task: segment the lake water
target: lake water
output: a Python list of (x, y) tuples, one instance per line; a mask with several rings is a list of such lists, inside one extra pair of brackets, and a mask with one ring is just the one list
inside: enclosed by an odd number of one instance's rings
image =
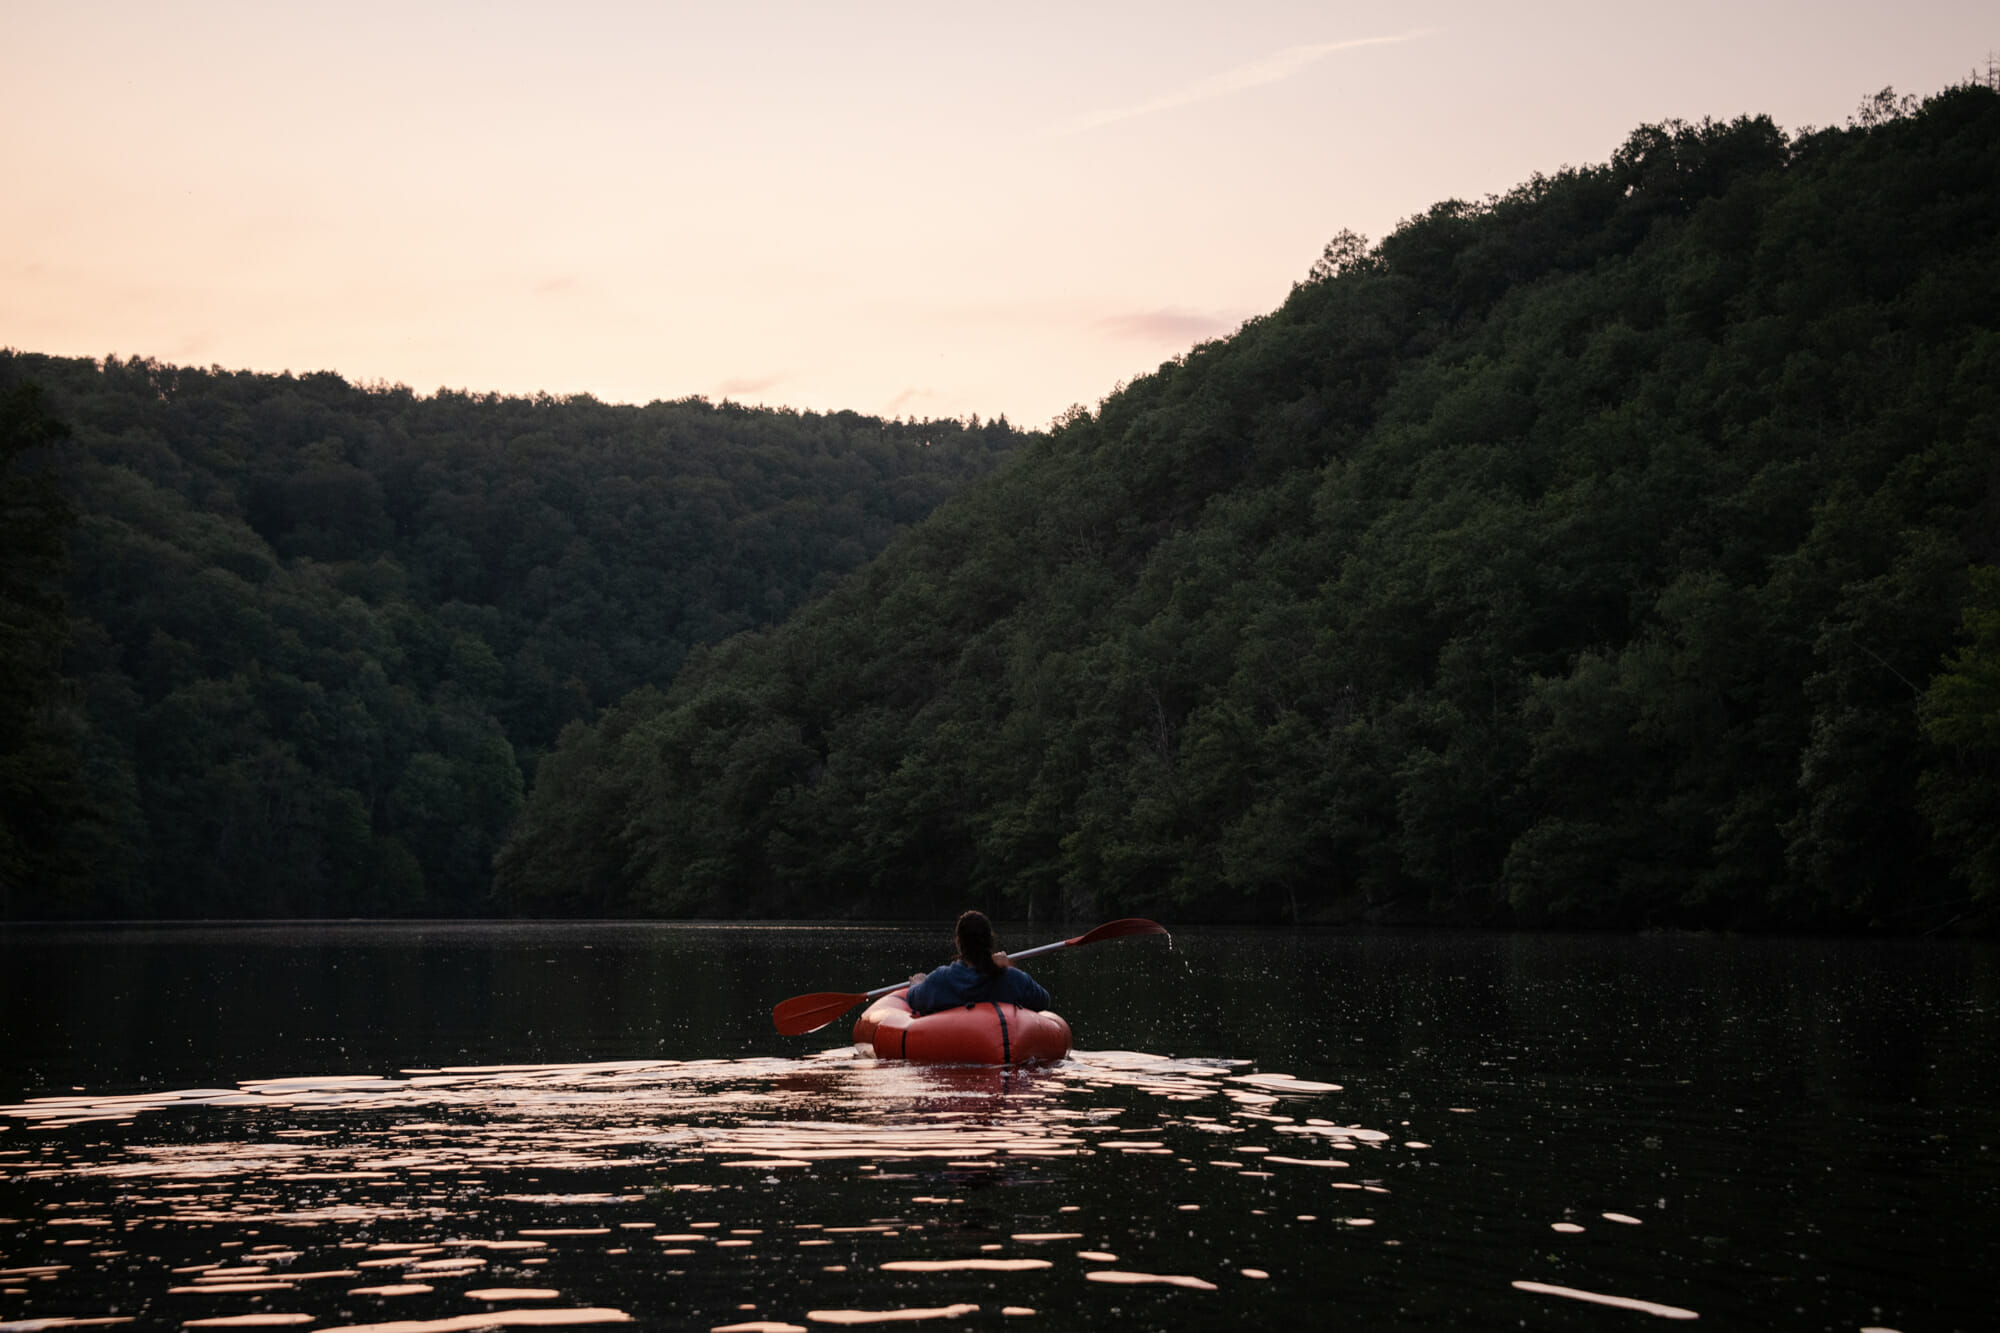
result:
[[(1966, 1330), (1994, 1327), (2000, 1246), (2000, 956), (1988, 945), (1649, 937), (1295, 934), (1191, 929), (1061, 952), (1030, 963), (1076, 1031), (1077, 1055), (1042, 1070), (915, 1068), (855, 1056), (846, 1019), (802, 1039), (773, 1032), (770, 1006), (800, 991), (869, 989), (944, 959), (948, 926), (292, 925), (0, 930), (0, 1331), (71, 1326), (458, 1329), (554, 1324), (773, 1330), (921, 1320), (929, 1327), (1622, 1329), (1693, 1316), (1724, 1328)], [(1001, 942), (1019, 949), (1076, 931), (1011, 926)]]

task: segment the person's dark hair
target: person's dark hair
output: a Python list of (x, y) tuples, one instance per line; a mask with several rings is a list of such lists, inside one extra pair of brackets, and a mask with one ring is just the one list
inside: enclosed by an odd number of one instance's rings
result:
[(995, 975), (999, 970), (992, 957), (995, 950), (995, 936), (990, 920), (979, 910), (967, 910), (958, 918), (955, 930), (955, 939), (959, 957), (985, 976)]

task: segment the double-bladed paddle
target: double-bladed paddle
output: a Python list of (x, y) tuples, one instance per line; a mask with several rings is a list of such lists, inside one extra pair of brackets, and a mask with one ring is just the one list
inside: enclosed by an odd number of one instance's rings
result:
[[(857, 1004), (907, 987), (911, 983), (903, 981), (862, 993), (819, 992), (792, 997), (776, 1005), (771, 1013), (778, 1033), (789, 1036), (809, 1033), (832, 1022)], [(1092, 944), (1125, 936), (1167, 934), (1166, 929), (1155, 922), (1140, 918), (1126, 918), (1105, 923), (1079, 936), (1036, 947), (1008, 955), (1011, 962), (1068, 947)]]

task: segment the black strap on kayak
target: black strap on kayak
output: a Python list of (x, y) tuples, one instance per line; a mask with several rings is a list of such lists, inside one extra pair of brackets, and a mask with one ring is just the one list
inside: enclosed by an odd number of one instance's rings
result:
[(1000, 1006), (999, 1002), (988, 1002), (993, 1004), (999, 1023), (1003, 1046), (1003, 1064), (1011, 1065), (1011, 1053), (1009, 1032), (1006, 1017)]

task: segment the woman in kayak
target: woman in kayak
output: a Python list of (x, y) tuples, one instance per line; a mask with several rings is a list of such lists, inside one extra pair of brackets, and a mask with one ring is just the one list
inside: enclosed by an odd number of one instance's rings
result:
[(996, 950), (992, 924), (982, 912), (969, 909), (958, 918), (955, 930), (958, 958), (933, 972), (913, 975), (906, 999), (914, 1012), (921, 1015), (964, 1005), (988, 1002), (1008, 1003), (1039, 1012), (1050, 1007), (1049, 993), (1020, 969), (1013, 967), (1005, 953)]

